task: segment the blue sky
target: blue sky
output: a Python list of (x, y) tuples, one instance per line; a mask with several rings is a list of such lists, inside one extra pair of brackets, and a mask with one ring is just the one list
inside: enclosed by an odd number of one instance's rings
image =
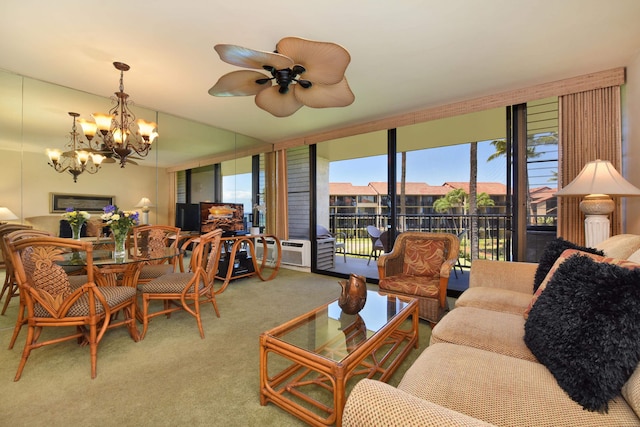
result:
[[(462, 144), (453, 146), (443, 147), (407, 152), (407, 182), (421, 182), (436, 186), (448, 181), (455, 182), (468, 182), (470, 171), (469, 144)], [(329, 182), (349, 182), (355, 185), (365, 186), (370, 182), (387, 182), (387, 168), (386, 155), (330, 162)], [(488, 157), (494, 153), (495, 149), (489, 141), (478, 142), (478, 182), (498, 182), (506, 184), (506, 159), (502, 157), (487, 162)], [(246, 212), (251, 212), (251, 174), (241, 174), (223, 178), (223, 201), (233, 203), (244, 203)], [(555, 187), (556, 183), (548, 180), (548, 167), (555, 168), (556, 162), (546, 166), (542, 178), (535, 178), (536, 172), (530, 168), (530, 183), (531, 187), (542, 186)], [(398, 155), (398, 183), (400, 180), (400, 155)], [(557, 153), (553, 152), (548, 157), (557, 158)], [(539, 159), (544, 159), (544, 153)]]
[[(469, 144), (436, 148), (407, 152), (407, 182), (422, 182), (431, 185), (439, 185), (448, 181), (469, 181), (470, 167)], [(350, 182), (355, 185), (366, 185), (370, 182), (387, 182), (387, 168), (386, 155), (333, 162), (330, 165), (330, 182)], [(490, 142), (479, 142), (478, 147), (478, 181), (506, 183), (505, 162), (504, 157), (487, 162), (487, 158), (496, 151)], [(400, 160), (398, 160), (398, 181), (400, 181)]]

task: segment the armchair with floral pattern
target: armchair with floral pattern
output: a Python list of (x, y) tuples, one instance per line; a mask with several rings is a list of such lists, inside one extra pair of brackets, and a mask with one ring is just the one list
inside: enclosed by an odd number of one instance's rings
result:
[(391, 252), (380, 256), (377, 262), (379, 274), (379, 287), (382, 292), (410, 297), (418, 299), (420, 317), (430, 322), (433, 327), (444, 314), (448, 308), (446, 299), (448, 283), (451, 270), (455, 265), (459, 255), (459, 240), (456, 235), (449, 233), (406, 232), (399, 235)]

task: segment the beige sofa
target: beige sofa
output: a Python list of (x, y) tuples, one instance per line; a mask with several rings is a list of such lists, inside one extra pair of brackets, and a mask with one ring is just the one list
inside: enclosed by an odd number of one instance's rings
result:
[[(362, 379), (350, 393), (344, 411), (343, 426), (393, 425), (404, 426), (602, 426), (640, 426), (640, 369), (636, 369), (622, 389), (621, 395), (608, 402), (608, 413), (585, 410), (563, 390), (547, 367), (538, 361), (524, 342), (525, 324), (524, 312), (532, 299), (534, 276), (538, 265), (529, 263), (489, 261), (478, 260), (472, 263), (469, 289), (459, 297), (454, 308), (433, 329), (429, 346), (407, 371), (397, 388), (372, 380)], [(640, 262), (640, 236), (619, 234), (599, 245), (606, 256)]]

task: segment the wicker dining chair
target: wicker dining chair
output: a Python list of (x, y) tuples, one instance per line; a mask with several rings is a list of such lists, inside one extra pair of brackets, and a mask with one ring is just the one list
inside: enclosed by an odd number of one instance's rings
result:
[[(142, 225), (133, 227), (132, 232), (134, 251), (136, 254), (140, 251), (147, 251), (158, 248), (173, 247), (177, 247), (180, 240), (180, 227), (160, 225)], [(138, 279), (138, 283), (147, 283), (163, 275), (176, 271), (176, 258), (153, 261), (146, 261), (140, 270)]]
[[(143, 328), (141, 338), (145, 336), (148, 328), (149, 320), (160, 315), (165, 315), (169, 317), (172, 312), (184, 310), (196, 318), (197, 323), (201, 338), (205, 338), (201, 317), (201, 303), (212, 303), (217, 317), (220, 317), (213, 287), (221, 251), (221, 243), (222, 229), (217, 229), (199, 237), (190, 259), (189, 272), (177, 272), (169, 273), (145, 283), (140, 284), (138, 288), (142, 302), (142, 310), (140, 314), (142, 318)], [(150, 303), (154, 300), (163, 300), (163, 309), (158, 311), (150, 312)]]
[[(91, 378), (95, 378), (97, 371), (97, 348), (107, 329), (126, 325), (134, 342), (139, 339), (135, 323), (136, 291), (133, 287), (113, 286), (97, 286), (94, 281), (93, 246), (91, 242), (47, 236), (39, 236), (26, 238), (8, 243), (15, 270), (15, 274), (26, 309), (27, 339), (14, 381), (19, 380), (32, 350), (44, 346), (70, 340), (76, 340), (89, 346), (91, 365)], [(87, 271), (86, 283), (75, 289), (71, 287), (68, 273), (55, 261), (61, 261), (68, 252), (77, 252), (86, 265)], [(60, 331), (66, 332), (72, 330), (71, 334), (50, 336), (41, 333), (43, 328), (66, 327)], [(114, 315), (121, 311), (125, 312), (122, 320), (116, 320)]]
[(3, 286), (0, 292), (0, 302), (6, 291), (6, 298), (0, 314), (4, 315), (12, 298), (18, 295), (19, 290), (15, 278), (11, 261), (11, 257), (8, 248), (3, 237), (17, 230), (32, 230), (31, 226), (19, 224), (0, 224), (0, 248), (5, 266), (5, 278)]
[(377, 262), (379, 277), (379, 287), (381, 292), (417, 298), (419, 307), (419, 317), (429, 321), (432, 327), (437, 323), (447, 310), (447, 288), (451, 270), (454, 266), (459, 256), (459, 240), (455, 234), (445, 233), (405, 232), (398, 236), (391, 251), (380, 256)]
[[(3, 237), (1, 243), (7, 252), (6, 265), (6, 272), (12, 274), (12, 280), (15, 280), (13, 263), (8, 243), (17, 241), (25, 238), (43, 236), (52, 236), (50, 232), (42, 230), (35, 230), (30, 227), (25, 229), (20, 229), (7, 234)], [(8, 348), (11, 349), (13, 348), (18, 335), (22, 327), (26, 322), (25, 312), (26, 308), (24, 300), (20, 295), (18, 291), (18, 285), (15, 281), (15, 294), (17, 294), (19, 298), (19, 303), (17, 316), (13, 334)]]

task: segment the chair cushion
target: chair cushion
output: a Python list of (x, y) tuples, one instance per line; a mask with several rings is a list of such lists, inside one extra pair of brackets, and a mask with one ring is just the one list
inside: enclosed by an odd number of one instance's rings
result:
[[(127, 301), (130, 300), (136, 296), (136, 291), (133, 287), (117, 286), (106, 286), (102, 287), (98, 287), (98, 291), (103, 295), (109, 307), (114, 307)], [(89, 308), (88, 294), (84, 293), (71, 307), (67, 313), (67, 317), (75, 317), (86, 316), (90, 315)], [(48, 311), (39, 304), (34, 304), (34, 310), (35, 316), (43, 318), (52, 317)], [(96, 306), (96, 313), (100, 314), (104, 313), (104, 308), (100, 301), (96, 298), (95, 302)]]
[[(185, 287), (193, 277), (194, 273), (188, 272), (183, 273), (178, 272), (166, 274), (153, 280), (145, 284), (139, 284), (138, 289), (143, 293), (149, 293), (160, 294), (164, 293), (177, 294), (182, 293)], [(202, 288), (202, 283), (200, 282), (200, 288)]]
[(532, 308), (525, 324), (524, 340), (538, 360), (546, 366), (569, 396), (587, 410), (606, 412), (611, 400), (620, 394), (622, 387), (636, 368), (640, 360), (640, 272), (640, 264), (633, 268), (627, 264), (623, 267), (614, 263), (596, 261), (589, 256), (574, 255), (561, 264)]
[(147, 280), (154, 279), (169, 273), (172, 273), (174, 269), (173, 265), (164, 263), (166, 264), (155, 264), (145, 265), (141, 268), (139, 276), (139, 280)]
[(410, 295), (416, 295), (431, 298), (439, 298), (439, 287), (440, 281), (439, 277), (429, 277), (404, 274), (397, 275), (388, 277), (379, 280), (379, 285), (380, 289), (385, 290), (399, 292)]
[(407, 239), (404, 250), (404, 258), (403, 273), (406, 275), (439, 277), (440, 269), (444, 261), (445, 240), (433, 240), (421, 239), (417, 240), (411, 239)]

